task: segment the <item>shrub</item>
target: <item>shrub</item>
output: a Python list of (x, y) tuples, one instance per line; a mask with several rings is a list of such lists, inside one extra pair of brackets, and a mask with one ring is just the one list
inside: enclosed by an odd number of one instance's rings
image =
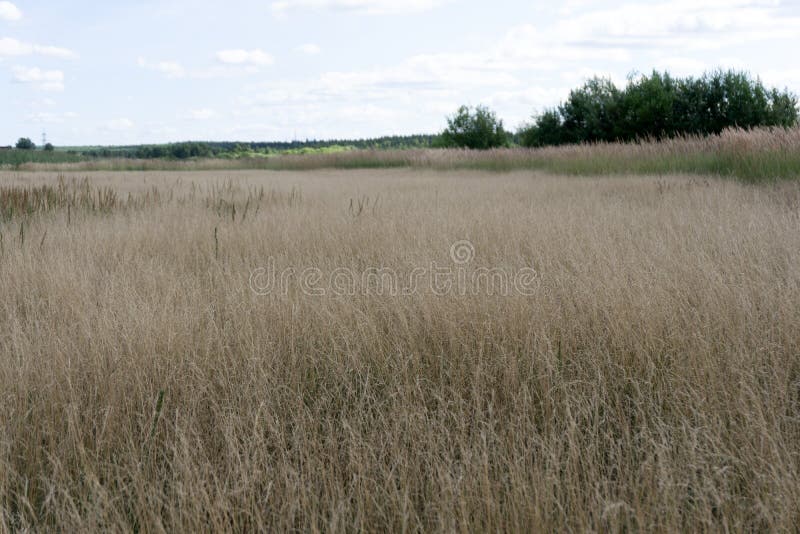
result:
[(562, 137), (562, 123), (561, 116), (557, 109), (551, 109), (546, 111), (536, 119), (534, 123), (523, 126), (519, 133), (519, 141), (523, 146), (532, 147), (538, 147), (550, 145), (559, 145), (566, 142)]
[(508, 134), (504, 131), (502, 120), (497, 119), (496, 114), (484, 106), (479, 105), (473, 110), (467, 106), (461, 106), (453, 116), (447, 118), (448, 127), (442, 132), (438, 141), (439, 145), (445, 147), (458, 147), (474, 149), (487, 149), (505, 146), (509, 144)]
[(22, 150), (32, 150), (36, 148), (36, 146), (30, 138), (19, 138), (16, 144), (16, 148)]
[(630, 141), (642, 139), (660, 139), (689, 134), (718, 134), (728, 128), (748, 129), (765, 126), (792, 127), (798, 122), (797, 96), (789, 92), (766, 88), (759, 79), (754, 79), (746, 73), (731, 71), (716, 71), (697, 78), (676, 79), (665, 73), (656, 72), (630, 79), (626, 88), (620, 91), (609, 79), (595, 78), (588, 81), (580, 88), (571, 91), (566, 101), (556, 108), (545, 112), (520, 130), (519, 134), (522, 145), (530, 147), (568, 143)]

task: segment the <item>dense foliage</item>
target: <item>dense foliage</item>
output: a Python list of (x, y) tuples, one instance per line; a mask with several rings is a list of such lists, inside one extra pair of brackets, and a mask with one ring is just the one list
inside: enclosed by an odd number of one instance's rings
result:
[(447, 118), (448, 126), (442, 133), (437, 141), (437, 146), (446, 147), (457, 147), (475, 149), (486, 149), (507, 146), (510, 138), (504, 129), (502, 120), (497, 119), (496, 114), (484, 106), (479, 105), (474, 110), (467, 106), (461, 106), (453, 116)]
[(85, 156), (96, 158), (175, 159), (179, 160), (197, 158), (222, 157), (255, 157), (286, 153), (299, 153), (343, 149), (396, 149), (427, 148), (432, 146), (434, 135), (410, 135), (408, 136), (388, 136), (371, 139), (339, 140), (313, 140), (282, 142), (187, 142), (156, 145), (148, 145), (92, 148), (82, 151)]
[(697, 78), (674, 78), (668, 74), (654, 71), (651, 75), (631, 78), (626, 88), (620, 90), (610, 80), (602, 78), (591, 79), (580, 88), (571, 91), (566, 101), (556, 108), (547, 110), (519, 132), (520, 144), (531, 147), (586, 142), (609, 141), (628, 141), (645, 138), (660, 139), (685, 134), (717, 134), (729, 127), (751, 128), (762, 126), (791, 127), (798, 121), (797, 97), (789, 92), (766, 88), (760, 80), (751, 78), (748, 74), (734, 71), (716, 71)]
[(167, 144), (102, 147), (79, 147), (55, 149), (50, 143), (40, 152), (29, 138), (20, 138), (16, 145), (17, 150), (0, 150), (0, 166), (19, 167), (26, 163), (76, 162), (97, 159), (156, 159), (171, 160), (264, 158), (277, 155), (328, 154), (358, 149), (379, 150), (449, 147), (488, 149), (515, 144), (532, 147), (604, 141), (608, 142), (647, 139), (659, 140), (684, 135), (707, 135), (720, 133), (727, 128), (790, 127), (798, 124), (798, 98), (788, 91), (765, 87), (762, 82), (745, 73), (733, 71), (715, 71), (698, 78), (676, 78), (667, 73), (654, 72), (632, 79), (623, 90), (607, 79), (595, 77), (571, 92), (565, 102), (538, 115), (533, 122), (512, 135), (504, 130), (503, 123), (491, 109), (480, 105), (474, 108), (462, 105), (447, 121), (447, 126), (440, 135), (387, 136), (373, 139), (345, 139), (272, 142), (184, 142)]
[(36, 148), (35, 144), (34, 144), (30, 138), (19, 138), (16, 144), (16, 148), (20, 150), (32, 150)]
[(64, 163), (75, 163), (89, 160), (75, 151), (69, 151), (52, 150), (14, 149), (0, 148), (0, 168), (19, 168), (23, 165), (31, 163), (57, 164)]

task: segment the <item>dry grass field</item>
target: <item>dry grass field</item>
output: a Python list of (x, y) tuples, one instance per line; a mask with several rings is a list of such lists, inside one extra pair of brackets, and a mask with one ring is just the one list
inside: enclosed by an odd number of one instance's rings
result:
[[(687, 135), (661, 140), (647, 139), (626, 143), (592, 143), (534, 148), (500, 148), (488, 150), (451, 149), (369, 150), (355, 150), (327, 153), (276, 155), (256, 158), (175, 160), (163, 159), (87, 159), (75, 162), (46, 161), (18, 163), (17, 170), (61, 172), (100, 171), (123, 171), (264, 170), (294, 170), (408, 168), (420, 170), (440, 170), (529, 171), (582, 176), (619, 175), (666, 175), (671, 174), (730, 177), (746, 182), (763, 183), (800, 178), (800, 126), (789, 128), (724, 129), (720, 134), (707, 136)], [(14, 168), (0, 155), (0, 170)], [(30, 157), (48, 157), (46, 153), (30, 152)], [(13, 157), (22, 154), (18, 151), (7, 153)]]
[[(0, 173), (0, 532), (47, 531), (219, 532), (224, 531), (794, 531), (800, 523), (800, 186), (796, 181), (757, 186), (704, 177), (558, 177), (527, 171), (505, 172), (394, 170), (130, 172), (59, 175), (54, 172)], [(456, 274), (450, 288), (423, 283), (395, 292), (383, 285), (387, 271), (402, 281), (433, 266)], [(535, 277), (504, 292), (468, 285), (482, 268), (508, 274), (535, 272)], [(342, 273), (373, 273), (382, 273), (342, 292), (324, 284)], [(253, 280), (265, 282), (272, 267), (291, 276), (272, 291), (253, 291)]]

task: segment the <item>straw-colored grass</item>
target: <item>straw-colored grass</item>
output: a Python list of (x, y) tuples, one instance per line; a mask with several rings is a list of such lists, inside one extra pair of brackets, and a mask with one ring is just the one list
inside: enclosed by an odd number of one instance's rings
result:
[(511, 171), (516, 170), (538, 170), (552, 173), (589, 176), (626, 174), (631, 175), (650, 174), (654, 175), (689, 174), (730, 177), (753, 182), (770, 182), (788, 178), (800, 178), (800, 127), (790, 128), (763, 128), (750, 130), (730, 129), (713, 136), (688, 136), (660, 141), (646, 141), (631, 143), (603, 143), (527, 149), (520, 148), (479, 151), (431, 149), (407, 150), (358, 150), (320, 154), (288, 155), (263, 158), (218, 159), (182, 161), (117, 159), (84, 161), (77, 163), (31, 163), (19, 165), (20, 170), (80, 171), (125, 170), (169, 170), (173, 171), (243, 169), (295, 170), (379, 168), (409, 167), (418, 169)]
[[(65, 208), (13, 216), (0, 227), (0, 531), (437, 531), (795, 531), (800, 519), (800, 187), (795, 181), (763, 186), (685, 176), (559, 178), (527, 172), (499, 174), (383, 170), (293, 173), (231, 172), (93, 174), (91, 187), (112, 187), (121, 200), (159, 190), (159, 200), (100, 212)], [(273, 260), (278, 269), (316, 267), (323, 276), (345, 267), (354, 272), (383, 267), (404, 274), (431, 264), (453, 267), (449, 246), (460, 239), (472, 242), (476, 255), (463, 269), (536, 270), (533, 294), (434, 293), (428, 288), (395, 296), (378, 292), (314, 296), (292, 287), (261, 297), (249, 288), (250, 273)], [(0, 186), (26, 188), (58, 183), (54, 174), (0, 174)]]
[(93, 187), (87, 178), (80, 180), (74, 178), (68, 182), (61, 175), (55, 185), (45, 184), (39, 186), (21, 185), (0, 185), (0, 220), (10, 220), (15, 217), (39, 215), (57, 210), (70, 209), (107, 212), (122, 206), (131, 204), (132, 197), (125, 203), (121, 202), (117, 195), (115, 190), (109, 187)]

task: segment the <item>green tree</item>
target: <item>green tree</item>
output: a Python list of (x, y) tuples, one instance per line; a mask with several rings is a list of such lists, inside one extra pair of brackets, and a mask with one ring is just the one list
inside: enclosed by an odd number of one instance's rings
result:
[(571, 91), (567, 101), (559, 107), (563, 128), (562, 139), (566, 142), (578, 143), (583, 142), (610, 141), (617, 138), (616, 129), (618, 125), (619, 106), (621, 93), (611, 80), (595, 77), (584, 84), (581, 88)]
[(36, 146), (30, 138), (19, 138), (16, 144), (16, 148), (22, 150), (32, 150), (36, 148)]
[(772, 89), (769, 93), (769, 109), (768, 113), (767, 124), (771, 126), (791, 127), (798, 123), (798, 100), (796, 96), (787, 91), (781, 92), (776, 89)]
[(518, 133), (520, 145), (527, 147), (538, 147), (550, 145), (558, 145), (564, 143), (561, 116), (557, 109), (550, 109), (545, 111), (534, 120), (533, 124), (524, 125)]
[(708, 133), (709, 111), (707, 101), (707, 88), (706, 79), (684, 78), (675, 81), (676, 86), (675, 97), (673, 101), (673, 121), (676, 134), (695, 134)]
[(649, 76), (642, 76), (637, 79), (631, 79), (626, 89), (620, 93), (620, 112), (616, 129), (616, 138), (620, 140), (633, 140), (637, 138), (653, 138), (658, 139), (673, 135), (677, 130), (674, 111), (676, 96), (676, 86), (674, 81), (667, 72), (663, 74), (655, 71)]
[(685, 134), (716, 134), (729, 127), (751, 128), (762, 126), (792, 127), (798, 123), (798, 98), (787, 90), (767, 89), (760, 80), (742, 72), (717, 70), (698, 78), (675, 79), (668, 74), (655, 71), (651, 74), (630, 79), (625, 90), (618, 90), (609, 79), (597, 78), (591, 79), (580, 88), (571, 91), (567, 100), (556, 109), (544, 113), (518, 133), (521, 144), (528, 146), (538, 146), (601, 141), (627, 141), (643, 138), (662, 138)]
[(439, 137), (438, 145), (448, 147), (463, 147), (473, 149), (487, 149), (509, 145), (509, 134), (504, 130), (502, 120), (497, 119), (496, 114), (484, 106), (479, 105), (474, 110), (467, 106), (461, 106), (453, 116), (447, 118), (448, 126)]
[(44, 147), (43, 146), (44, 151), (50, 152), (54, 151), (54, 147), (50, 142), (46, 143)]
[(765, 124), (768, 112), (767, 92), (760, 80), (753, 80), (745, 73), (740, 73), (729, 71), (724, 74), (724, 84), (726, 97), (728, 102), (726, 121), (728, 125), (749, 128)]

